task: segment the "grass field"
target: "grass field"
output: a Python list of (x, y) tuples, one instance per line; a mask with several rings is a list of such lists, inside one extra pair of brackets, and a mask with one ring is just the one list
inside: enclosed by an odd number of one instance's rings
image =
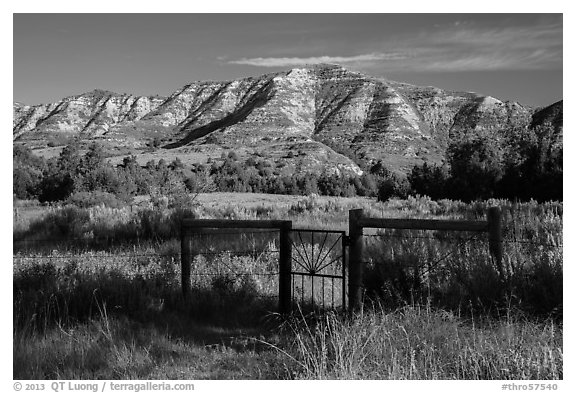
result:
[[(186, 300), (181, 298), (178, 230), (181, 211), (155, 211), (142, 206), (119, 209), (103, 208), (46, 207), (18, 201), (14, 222), (14, 273), (13, 362), (15, 379), (319, 379), (323, 378), (388, 379), (563, 379), (562, 267), (562, 204), (513, 204), (502, 201), (469, 204), (414, 198), (379, 203), (366, 199), (216, 193), (200, 195), (193, 213), (196, 217), (240, 219), (291, 219), (298, 228), (347, 229), (348, 209), (361, 208), (371, 217), (406, 217), (482, 219), (488, 205), (498, 204), (504, 210), (506, 281), (499, 281), (483, 238), (467, 242), (455, 235), (447, 236), (403, 232), (367, 233), (365, 260), (367, 301), (361, 314), (352, 321), (335, 314), (282, 317), (275, 313), (277, 301), (277, 241), (272, 233), (217, 236), (202, 240), (206, 251), (194, 259), (192, 274), (192, 295)], [(425, 275), (417, 274), (417, 267), (444, 258)]]

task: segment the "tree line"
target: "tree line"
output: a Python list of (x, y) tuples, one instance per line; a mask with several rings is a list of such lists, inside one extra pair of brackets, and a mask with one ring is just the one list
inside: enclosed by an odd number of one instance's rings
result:
[(406, 176), (392, 172), (380, 161), (370, 163), (362, 160), (363, 175), (343, 175), (332, 172), (315, 173), (309, 172), (286, 173), (281, 170), (283, 165), (260, 157), (251, 157), (243, 161), (233, 152), (203, 164), (184, 165), (178, 157), (169, 163), (163, 159), (141, 166), (134, 156), (126, 157), (121, 164), (115, 166), (109, 163), (101, 146), (94, 143), (82, 154), (78, 143), (67, 144), (58, 157), (46, 160), (33, 154), (26, 146), (15, 145), (13, 149), (13, 194), (18, 199), (36, 199), (43, 202), (69, 201), (80, 205), (128, 203), (136, 195), (151, 195), (154, 200), (164, 200), (167, 205), (188, 203), (191, 195), (200, 192), (220, 191), (302, 195), (316, 194), (334, 196), (376, 196), (382, 201), (395, 197), (404, 198), (410, 195), (426, 195), (434, 199), (456, 199), (466, 201), (493, 198), (502, 198), (524, 200), (562, 200), (562, 144), (552, 126), (541, 126), (533, 130), (525, 128), (508, 130), (501, 139), (476, 135), (452, 142), (448, 148), (446, 162), (442, 165), (417, 164)]
[(433, 199), (454, 199), (468, 201), (480, 199), (499, 198), (526, 201), (533, 199), (538, 201), (563, 200), (563, 148), (561, 132), (549, 124), (533, 128), (511, 128), (499, 138), (492, 136), (481, 136), (465, 137), (449, 145), (447, 153), (447, 166), (422, 165), (414, 167), (407, 177), (412, 193), (427, 195)]
[(178, 158), (169, 163), (163, 159), (148, 162), (142, 167), (134, 156), (126, 157), (121, 164), (115, 166), (109, 163), (101, 146), (94, 144), (90, 145), (86, 152), (82, 154), (78, 144), (70, 144), (63, 148), (59, 156), (48, 160), (36, 156), (26, 147), (17, 144), (13, 150), (13, 194), (20, 199), (36, 199), (42, 202), (71, 201), (80, 204), (89, 204), (96, 199), (108, 204), (128, 202), (136, 195), (151, 195), (153, 199), (168, 199), (168, 204), (186, 203), (191, 195), (200, 192), (245, 192), (302, 195), (316, 194), (348, 197), (358, 195), (373, 196), (377, 194), (378, 178), (369, 174), (358, 176), (341, 176), (335, 173), (326, 172), (318, 174), (308, 172), (288, 174), (281, 170), (282, 165), (265, 159), (252, 157), (242, 162), (233, 151), (218, 160), (211, 160), (207, 163), (186, 165)]

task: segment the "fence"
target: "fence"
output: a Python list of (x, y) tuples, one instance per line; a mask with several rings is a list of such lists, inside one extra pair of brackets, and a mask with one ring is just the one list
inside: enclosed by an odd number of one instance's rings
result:
[[(312, 279), (319, 276), (322, 280), (326, 277), (342, 279), (343, 287), (346, 280), (346, 245), (348, 245), (348, 307), (351, 313), (360, 308), (362, 297), (362, 285), (363, 267), (362, 254), (364, 241), (363, 228), (376, 228), (433, 230), (487, 232), (489, 236), (489, 249), (501, 277), (504, 277), (502, 262), (502, 226), (500, 208), (491, 208), (488, 212), (488, 221), (460, 221), (409, 219), (382, 219), (365, 217), (362, 209), (349, 211), (349, 235), (341, 234), (342, 244), (341, 263), (342, 271), (340, 275), (324, 275), (319, 272), (325, 264), (306, 255), (307, 265), (292, 256), (292, 242), (289, 234), (300, 231), (292, 228), (292, 222), (276, 220), (265, 221), (255, 220), (205, 220), (189, 219), (183, 220), (181, 235), (182, 291), (185, 298), (190, 294), (190, 267), (193, 256), (200, 252), (193, 249), (191, 239), (193, 235), (211, 229), (274, 229), (278, 231), (280, 239), (279, 262), (278, 308), (281, 313), (288, 313), (292, 307), (294, 284), (293, 275), (308, 276)], [(293, 259), (300, 266), (306, 268), (304, 272), (291, 271)], [(342, 308), (346, 310), (346, 290), (342, 289)], [(314, 301), (314, 281), (312, 281), (312, 301)], [(322, 282), (322, 291), (324, 294), (324, 280)], [(334, 292), (334, 285), (332, 285), (332, 295)], [(312, 243), (312, 253), (315, 248)], [(298, 252), (301, 260), (302, 253)]]
[(192, 236), (207, 229), (270, 229), (279, 231), (279, 283), (278, 288), (279, 294), (279, 312), (286, 313), (290, 310), (291, 294), (291, 245), (289, 234), (292, 227), (292, 221), (274, 220), (267, 221), (255, 220), (234, 220), (184, 219), (182, 224), (181, 233), (181, 264), (182, 288), (183, 296), (186, 297), (190, 294), (190, 274), (191, 262), (196, 251), (192, 248)]
[[(367, 263), (365, 242), (370, 235), (363, 230), (369, 228), (379, 228), (396, 230), (467, 231), (487, 235), (488, 247), (483, 246), (479, 248), (483, 255), (491, 254), (495, 269), (495, 276), (505, 279), (508, 274), (506, 270), (509, 266), (503, 263), (503, 244), (513, 244), (516, 249), (544, 247), (561, 247), (562, 239), (537, 239), (531, 235), (517, 238), (515, 232), (508, 233), (507, 239), (503, 241), (503, 228), (500, 209), (492, 208), (487, 211), (487, 221), (464, 221), (374, 218), (366, 217), (362, 210), (350, 210), (348, 235), (342, 231), (301, 230), (293, 228), (291, 221), (281, 220), (262, 221), (256, 220), (237, 221), (233, 220), (183, 220), (179, 249), (181, 269), (176, 275), (181, 274), (181, 289), (185, 296), (191, 295), (192, 276), (205, 276), (209, 279), (220, 276), (221, 271), (205, 270), (190, 271), (194, 256), (206, 256), (199, 261), (222, 263), (225, 274), (232, 276), (267, 276), (261, 280), (270, 283), (262, 294), (278, 296), (278, 311), (285, 313), (290, 311), (295, 301), (304, 302), (304, 280), (318, 279), (319, 285), (315, 285), (314, 280), (306, 289), (314, 302), (314, 291), (320, 293), (317, 298), (338, 298), (338, 305), (353, 312), (362, 304), (364, 267)], [(247, 239), (249, 233), (265, 233), (275, 238), (273, 248), (266, 249), (256, 246), (249, 250), (231, 251), (229, 241), (219, 244), (208, 236), (214, 235), (227, 235)], [(118, 260), (119, 265), (124, 261), (144, 259), (157, 255), (137, 251), (135, 246), (133, 252), (129, 249), (116, 250), (114, 255), (82, 254), (91, 261), (102, 259)], [(14, 240), (15, 252), (18, 248), (23, 252), (30, 247), (50, 252), (59, 239), (38, 240)], [(80, 247), (89, 242), (99, 245), (94, 248), (102, 251), (109, 249), (114, 239), (76, 239), (68, 238), (69, 244)], [(252, 255), (253, 265), (257, 266), (262, 259), (266, 259), (273, 268), (264, 271), (243, 268), (243, 258), (234, 258), (242, 252), (246, 255)], [(19, 252), (14, 255), (15, 260), (35, 259), (56, 260), (69, 258), (57, 254), (25, 256)], [(444, 238), (435, 233), (433, 237), (426, 237), (455, 243), (456, 237), (450, 234)], [(432, 257), (433, 262), (429, 268), (433, 268), (446, 257), (442, 254), (442, 258)], [(332, 284), (332, 289), (324, 295), (324, 280)], [(321, 270), (336, 261), (331, 272)], [(334, 280), (342, 284), (342, 289), (334, 290)], [(179, 252), (177, 243), (169, 251)], [(230, 255), (232, 259), (220, 258), (222, 254)], [(256, 256), (264, 254), (271, 254), (265, 258)], [(223, 245), (227, 249), (218, 249), (217, 245)], [(193, 237), (198, 241), (195, 245), (192, 241)], [(510, 259), (507, 251), (505, 260)]]
[(499, 208), (493, 207), (488, 210), (487, 221), (468, 221), (409, 219), (386, 219), (365, 217), (362, 209), (349, 210), (349, 280), (348, 296), (349, 308), (351, 313), (360, 309), (362, 300), (363, 262), (362, 258), (364, 243), (364, 228), (402, 229), (419, 230), (427, 230), (487, 232), (489, 236), (489, 246), (490, 252), (498, 269), (501, 278), (505, 277), (502, 262), (503, 251), (502, 246), (502, 227), (501, 212)]

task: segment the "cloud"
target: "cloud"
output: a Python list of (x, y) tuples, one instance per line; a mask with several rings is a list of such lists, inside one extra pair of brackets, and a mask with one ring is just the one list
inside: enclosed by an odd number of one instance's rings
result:
[(525, 53), (473, 53), (450, 57), (445, 55), (443, 58), (435, 57), (420, 65), (411, 67), (425, 71), (440, 72), (486, 71), (491, 71), (498, 70), (509, 71), (557, 69), (561, 67), (561, 61), (555, 61), (562, 58), (562, 53), (554, 50), (541, 49)]
[(467, 27), (459, 28), (458, 26), (440, 31), (428, 36), (429, 40), (446, 44), (499, 47), (506, 46), (511, 46), (516, 48), (555, 45), (562, 45), (562, 24), (548, 24), (550, 25), (520, 26), (498, 27)]
[[(342, 64), (359, 71), (372, 72), (376, 71), (395, 72), (400, 71), (423, 72), (441, 72), (539, 70), (561, 69), (563, 52), (562, 21), (556, 18), (531, 25), (480, 25), (474, 21), (460, 20), (444, 25), (434, 25), (433, 29), (403, 33), (399, 35), (363, 41), (357, 45), (362, 54), (351, 55), (344, 53), (337, 55), (283, 57), (279, 56), (248, 57), (237, 59), (228, 59), (228, 64), (238, 64), (262, 67), (291, 67), (307, 64), (330, 63)], [(313, 47), (294, 47), (286, 49), (293, 53), (313, 53)], [(335, 44), (330, 50), (336, 52), (343, 49)]]
[(395, 60), (402, 60), (406, 58), (406, 54), (395, 52), (388, 53), (373, 53), (350, 56), (328, 56), (306, 57), (267, 57), (245, 58), (229, 61), (232, 64), (236, 64), (249, 65), (263, 67), (276, 67), (295, 66), (307, 64), (332, 63), (342, 64), (343, 63), (358, 63)]
[(420, 55), (416, 58), (420, 64), (405, 64), (410, 68), (431, 71), (470, 71), (493, 70), (529, 70), (560, 69), (562, 65), (563, 48), (562, 43), (562, 23), (557, 23), (543, 25), (523, 26), (489, 27), (469, 26), (460, 24), (426, 35), (421, 36), (404, 44), (420, 46), (420, 50), (416, 50)]

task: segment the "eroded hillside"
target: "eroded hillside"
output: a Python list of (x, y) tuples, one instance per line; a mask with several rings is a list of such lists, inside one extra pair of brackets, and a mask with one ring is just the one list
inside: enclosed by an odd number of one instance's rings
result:
[(451, 92), (433, 87), (421, 87), (368, 76), (333, 65), (316, 65), (282, 72), (224, 82), (196, 82), (188, 84), (167, 97), (143, 97), (97, 90), (44, 105), (29, 106), (14, 103), (13, 138), (34, 148), (63, 145), (72, 138), (99, 141), (109, 147), (111, 155), (176, 156), (191, 160), (205, 159), (233, 149), (243, 157), (258, 155), (281, 161), (297, 170), (324, 170), (361, 173), (356, 161), (382, 161), (393, 170), (404, 171), (423, 162), (439, 163), (443, 160), (449, 141), (473, 133), (489, 134), (494, 137), (507, 128), (540, 124), (545, 121), (562, 122), (562, 102), (537, 112), (516, 102), (503, 102), (493, 97), (473, 93)]

